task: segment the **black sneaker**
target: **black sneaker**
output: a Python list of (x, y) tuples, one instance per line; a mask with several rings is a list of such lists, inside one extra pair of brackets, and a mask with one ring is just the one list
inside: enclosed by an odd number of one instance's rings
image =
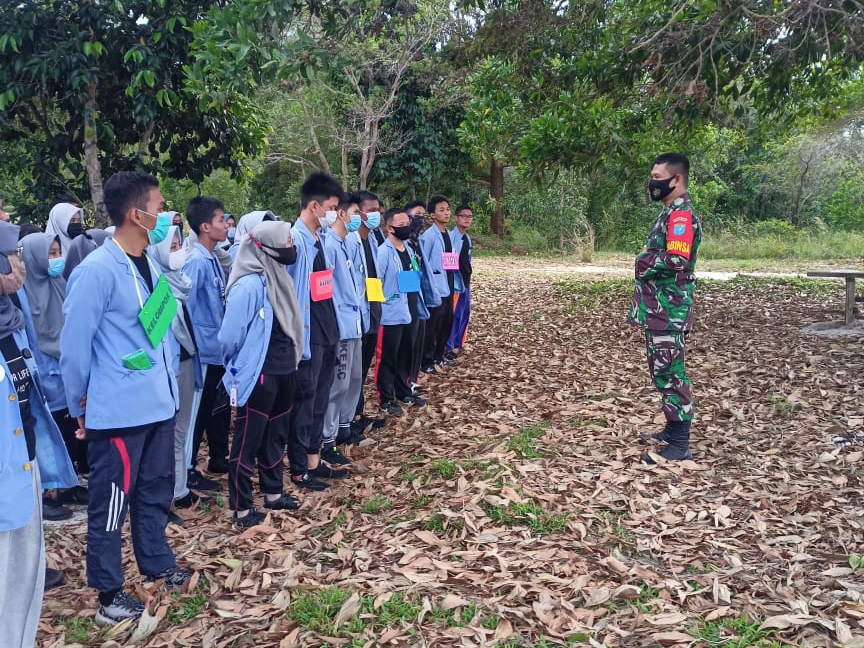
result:
[(299, 507), (299, 503), (290, 495), (286, 493), (282, 493), (278, 499), (274, 500), (268, 500), (266, 495), (264, 499), (264, 507), (274, 510), (297, 510)]
[(174, 511), (169, 511), (168, 516), (168, 523), (174, 524), (178, 526), (184, 526), (185, 520), (177, 515)]
[(308, 469), (308, 474), (313, 477), (321, 479), (344, 479), (349, 475), (349, 471), (332, 467), (321, 461), (315, 469)]
[(233, 524), (242, 528), (250, 528), (262, 524), (266, 517), (267, 516), (253, 507), (246, 516), (239, 518), (234, 513), (233, 520)]
[(444, 360), (446, 361), (450, 361), (454, 363), (457, 361), (457, 356), (451, 351), (447, 351), (444, 356)]
[(142, 616), (144, 609), (144, 605), (142, 601), (122, 591), (115, 594), (110, 604), (104, 605), (101, 603), (95, 616), (95, 622), (102, 625), (113, 626), (125, 620), (137, 620)]
[(192, 576), (194, 572), (174, 566), (166, 569), (156, 575), (149, 575), (146, 577), (149, 582), (154, 582), (160, 580), (164, 580), (164, 584), (169, 587), (182, 587)]
[(394, 401), (382, 402), (379, 408), (379, 412), (394, 416), (400, 416), (404, 415), (404, 410)]
[(412, 395), (418, 395), (424, 392), (426, 390), (423, 386), (413, 382), (410, 385)]
[(44, 591), (60, 586), (65, 583), (65, 575), (62, 571), (46, 567), (45, 573)]
[(42, 515), (43, 520), (54, 521), (59, 521), (66, 520), (72, 517), (72, 511), (68, 508), (59, 503), (56, 499), (48, 497), (43, 497)]
[(292, 475), (292, 483), (298, 488), (316, 491), (323, 491), (330, 488), (330, 484), (317, 479), (308, 472), (303, 475)]
[(433, 363), (429, 365), (425, 365), (421, 368), (421, 372), (425, 374), (432, 375), (436, 375), (439, 373), (435, 367)]
[(415, 407), (420, 408), (424, 407), (429, 403), (426, 399), (420, 396), (410, 396), (398, 399), (401, 404)]
[(79, 485), (68, 489), (58, 489), (56, 500), (61, 503), (66, 504), (73, 504), (86, 505), (88, 502), (88, 489)]
[(453, 357), (446, 357), (441, 360), (438, 364), (445, 367), (456, 366), (458, 363), (454, 355)]
[(187, 486), (188, 488), (200, 491), (221, 492), (222, 488), (221, 484), (214, 480), (209, 479), (203, 476), (197, 469), (188, 470), (187, 479)]
[[(655, 453), (667, 461), (680, 461), (693, 459), (693, 458), (688, 446), (670, 445), (666, 446), (658, 452)], [(657, 463), (649, 453), (646, 452), (641, 455), (641, 461), (646, 464), (653, 465)]]
[(211, 458), (208, 463), (207, 472), (214, 474), (227, 474), (229, 471), (229, 467), (228, 462), (226, 458)]
[(321, 452), (321, 459), (325, 461), (329, 464), (340, 465), (348, 465), (351, 463), (349, 459), (342, 454), (338, 447), (334, 446), (325, 446)]
[(190, 490), (186, 496), (174, 500), (174, 506), (177, 508), (192, 508), (197, 503), (208, 504), (214, 501), (213, 497), (200, 496)]

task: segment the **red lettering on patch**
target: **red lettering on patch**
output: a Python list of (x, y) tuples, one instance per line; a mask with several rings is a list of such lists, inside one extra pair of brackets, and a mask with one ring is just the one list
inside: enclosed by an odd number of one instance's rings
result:
[(672, 211), (669, 217), (667, 237), (666, 251), (671, 254), (681, 256), (689, 260), (691, 256), (694, 233), (692, 221), (692, 212), (680, 210)]

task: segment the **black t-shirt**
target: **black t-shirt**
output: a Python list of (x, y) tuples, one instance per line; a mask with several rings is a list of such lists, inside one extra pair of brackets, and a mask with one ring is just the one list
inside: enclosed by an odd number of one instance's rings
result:
[[(132, 261), (143, 278), (151, 293), (153, 292), (153, 283), (152, 281), (150, 265), (146, 257), (143, 253), (141, 256), (137, 256), (127, 255)], [(146, 303), (146, 298), (144, 300)]]
[[(377, 272), (372, 244), (368, 239), (361, 239), (363, 247), (367, 274), (368, 278), (377, 278)], [(382, 313), (382, 306), (380, 302), (369, 302), (370, 314), (370, 327), (368, 335), (377, 335)]]
[[(332, 298), (316, 302), (310, 299), (310, 343), (320, 345), (333, 345), (339, 342), (339, 330)], [(317, 240), (315, 244), (317, 251), (313, 264), (313, 272), (326, 270), (326, 262), (321, 241)]]
[(296, 370), (296, 361), (294, 345), (282, 328), (277, 318), (274, 315), (270, 339), (261, 372), (263, 374), (276, 376), (290, 374)]
[[(417, 302), (419, 293), (415, 292), (407, 293), (409, 309), (411, 315), (412, 321), (418, 316), (417, 311)], [(410, 254), (407, 248), (402, 251), (397, 250), (402, 266), (403, 270), (413, 270)]]
[(459, 266), (463, 281), (466, 287), (470, 286), (471, 276), (473, 271), (470, 256), (470, 246), (467, 234), (462, 234), (462, 245), (459, 258)]
[[(194, 330), (189, 314), (188, 309), (184, 306), (182, 309), (183, 317), (189, 332), (192, 338), (192, 342), (197, 346), (197, 343), (195, 339)], [(180, 345), (180, 360), (183, 361), (193, 357), (185, 348), (181, 343)]]
[(35, 435), (35, 426), (36, 422), (31, 410), (30, 397), (32, 382), (32, 377), (20, 350), (12, 336), (9, 335), (0, 339), (0, 351), (7, 362), (8, 372), (6, 378), (11, 380), (16, 392), (17, 401), (19, 408), (29, 457), (32, 461), (35, 457), (36, 440)]
[[(446, 229), (441, 232), (444, 246), (444, 251), (448, 253), (452, 253), (452, 243), (448, 232)], [(451, 270), (446, 270), (447, 280), (451, 295), (453, 294), (455, 282), (455, 271)]]

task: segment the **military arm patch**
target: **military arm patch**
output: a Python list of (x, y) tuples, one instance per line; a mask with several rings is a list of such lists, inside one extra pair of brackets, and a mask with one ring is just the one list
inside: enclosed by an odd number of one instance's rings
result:
[(685, 258), (689, 260), (691, 256), (694, 234), (692, 212), (680, 210), (670, 212), (666, 246), (667, 253), (677, 255)]

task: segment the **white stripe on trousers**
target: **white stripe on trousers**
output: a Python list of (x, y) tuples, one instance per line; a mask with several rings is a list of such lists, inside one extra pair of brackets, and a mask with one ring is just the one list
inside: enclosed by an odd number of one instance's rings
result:
[(112, 482), (111, 485), (112, 491), (106, 525), (106, 532), (112, 532), (117, 530), (125, 501), (125, 493)]

